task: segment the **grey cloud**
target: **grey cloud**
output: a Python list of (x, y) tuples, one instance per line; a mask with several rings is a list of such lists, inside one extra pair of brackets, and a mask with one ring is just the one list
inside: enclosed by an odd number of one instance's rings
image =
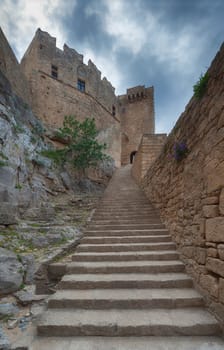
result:
[[(186, 1), (176, 0), (78, 0), (70, 2), (77, 5), (70, 8), (63, 0), (56, 0), (60, 4), (66, 7), (66, 16), (60, 15), (59, 7), (53, 10), (54, 18), (50, 7), (49, 14), (40, 14), (44, 19), (45, 25), (53, 23), (56, 30), (52, 34), (50, 25), (42, 30), (48, 30), (51, 35), (59, 32), (60, 39), (81, 53), (88, 53), (98, 67), (116, 87), (118, 94), (124, 93), (126, 88), (137, 85), (155, 86), (156, 119), (159, 131), (169, 131), (173, 125), (175, 120), (184, 109), (187, 102), (192, 95), (192, 86), (198, 79), (201, 73), (205, 71), (219, 48), (223, 40), (224, 24), (223, 20), (224, 6), (223, 0), (190, 0)], [(1, 18), (8, 16), (9, 40), (11, 41), (16, 52), (21, 51), (22, 41), (31, 41), (30, 32), (31, 14), (21, 14), (19, 8), (20, 1), (14, 7), (14, 13), (11, 6), (14, 0), (3, 0), (3, 4), (0, 10)], [(11, 4), (7, 13), (7, 3)], [(22, 31), (22, 39), (19, 31), (20, 27)]]

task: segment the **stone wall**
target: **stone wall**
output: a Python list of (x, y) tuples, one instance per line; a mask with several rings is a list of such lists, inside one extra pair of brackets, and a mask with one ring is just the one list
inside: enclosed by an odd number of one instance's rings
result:
[[(63, 51), (56, 47), (56, 38), (50, 36), (49, 34), (38, 29), (21, 62), (21, 66), (34, 91), (40, 88), (42, 81), (37, 81), (37, 75), (42, 72), (52, 77), (56, 80), (57, 79), (61, 82), (74, 88), (75, 90), (80, 89), (90, 95), (94, 98), (107, 109), (108, 113), (113, 114), (114, 106), (116, 115), (116, 107), (117, 101), (114, 88), (106, 78), (101, 79), (101, 73), (90, 59), (87, 65), (83, 63), (83, 56), (73, 49), (64, 44)], [(79, 86), (78, 81), (80, 81), (85, 85)], [(39, 104), (40, 109), (44, 107)]]
[(4, 34), (0, 27), (0, 69), (2, 73), (6, 76), (9, 81), (14, 92), (16, 94), (23, 99), (26, 103), (30, 104), (31, 103), (29, 87), (24, 74), (22, 72), (19, 64)]
[[(107, 146), (106, 152), (114, 159), (117, 166), (120, 166), (120, 122), (116, 115), (116, 98), (113, 87), (105, 78), (101, 80), (101, 73), (90, 60), (87, 66), (83, 62), (83, 56), (78, 53), (74, 50), (65, 45), (63, 51), (56, 47), (56, 39), (38, 29), (35, 36), (21, 62), (21, 66), (30, 84), (32, 95), (32, 108), (35, 114), (49, 127), (53, 127), (57, 128), (62, 126), (65, 115), (75, 115), (79, 120), (83, 120), (88, 117), (95, 119), (96, 125), (100, 133), (99, 138), (103, 143), (106, 142)], [(85, 82), (85, 91), (79, 90), (77, 86), (78, 78)], [(52, 65), (58, 69), (54, 71), (57, 77), (52, 75)]]
[[(162, 218), (176, 242), (182, 257), (187, 265), (187, 269), (192, 275), (196, 283), (209, 299), (212, 307), (223, 316), (224, 312), (224, 44), (208, 70), (209, 78), (207, 89), (202, 99), (192, 98), (169, 136), (161, 154), (150, 169), (142, 182), (143, 187), (148, 197), (160, 211)], [(186, 142), (189, 152), (186, 158), (178, 162), (174, 157), (173, 147), (175, 142)]]
[(14, 54), (2, 32), (0, 34), (0, 42), (2, 49), (0, 55), (0, 61), (3, 72), (7, 77), (16, 93), (30, 104), (35, 115), (49, 128), (57, 128), (62, 126), (65, 115), (73, 114), (80, 120), (90, 117), (94, 117), (99, 131), (99, 139), (108, 145), (107, 153), (115, 160), (116, 166), (120, 166), (122, 157), (122, 164), (130, 164), (130, 155), (138, 149), (143, 133), (154, 134), (154, 108), (153, 87), (138, 86), (128, 89), (126, 95), (116, 96), (114, 88), (106, 78), (101, 79), (101, 73), (90, 59), (87, 65), (83, 63), (83, 56), (65, 44), (62, 51), (56, 47), (56, 38), (52, 37), (47, 33), (38, 29), (19, 66)]
[(127, 94), (125, 95), (119, 96), (119, 109), (121, 124), (122, 139), (121, 144), (122, 142), (121, 165), (130, 164), (130, 156), (132, 152), (137, 151), (139, 145), (141, 141), (142, 135), (145, 133), (154, 133), (154, 106), (153, 91), (153, 87), (146, 88), (143, 86), (138, 86), (127, 90)]
[(134, 178), (138, 181), (143, 178), (148, 170), (152, 165), (155, 160), (159, 155), (164, 144), (166, 140), (166, 134), (144, 134), (142, 138), (141, 142), (136, 155), (135, 154), (132, 170), (132, 174)]

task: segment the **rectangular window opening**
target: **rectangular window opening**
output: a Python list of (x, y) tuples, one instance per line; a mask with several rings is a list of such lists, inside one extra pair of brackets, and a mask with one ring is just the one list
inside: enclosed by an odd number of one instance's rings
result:
[(85, 81), (78, 79), (77, 87), (78, 89), (79, 90), (83, 92), (85, 92)]
[(52, 65), (51, 68), (51, 74), (53, 78), (57, 79), (58, 77), (58, 67), (54, 65)]

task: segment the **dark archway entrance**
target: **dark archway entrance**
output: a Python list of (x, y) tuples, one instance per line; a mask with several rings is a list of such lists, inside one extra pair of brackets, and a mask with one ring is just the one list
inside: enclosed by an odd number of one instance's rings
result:
[(130, 158), (130, 164), (132, 164), (134, 159), (137, 152), (138, 151), (133, 151), (132, 153), (131, 151)]

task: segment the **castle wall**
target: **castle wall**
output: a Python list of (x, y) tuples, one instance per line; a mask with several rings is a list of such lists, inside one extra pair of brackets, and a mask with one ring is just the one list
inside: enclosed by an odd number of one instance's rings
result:
[[(223, 78), (224, 56), (224, 45), (223, 45), (214, 60), (208, 71), (209, 77), (207, 89), (204, 96), (200, 99), (192, 98), (168, 138), (162, 152), (147, 173), (142, 183), (143, 188), (148, 197), (160, 211), (163, 220), (170, 231), (186, 264), (188, 272), (190, 272), (201, 291), (207, 296), (212, 308), (218, 313), (224, 317), (224, 89)], [(178, 162), (174, 157), (174, 142), (186, 142), (189, 152), (186, 158)]]
[(26, 80), (25, 76), (22, 72), (19, 64), (4, 34), (0, 27), (0, 69), (2, 72), (7, 78), (11, 85), (11, 87), (14, 93), (23, 99), (26, 103), (30, 104), (31, 102), (29, 87), (28, 83)]
[[(65, 45), (63, 51), (56, 47), (56, 39), (38, 29), (35, 36), (21, 62), (21, 66), (30, 84), (32, 95), (32, 107), (35, 114), (49, 127), (53, 127), (57, 128), (62, 126), (65, 115), (75, 115), (79, 120), (83, 120), (88, 117), (95, 118), (97, 128), (100, 132), (99, 138), (108, 145), (107, 153), (114, 158), (117, 166), (120, 166), (120, 122), (116, 115), (113, 115), (113, 105), (116, 113), (116, 98), (113, 87), (105, 78), (101, 80), (101, 73), (90, 60), (86, 66), (83, 62), (83, 56), (78, 53), (74, 50)], [(77, 84), (78, 80), (85, 82), (85, 91), (79, 89)], [(106, 135), (104, 139), (102, 135)]]
[(139, 145), (143, 134), (146, 133), (154, 134), (154, 106), (153, 91), (153, 87), (146, 88), (143, 86), (138, 86), (127, 90), (127, 95), (119, 96), (119, 106), (121, 125), (122, 140), (121, 165), (130, 164), (130, 156), (132, 152), (137, 151)]
[(50, 36), (49, 34), (38, 29), (32, 41), (21, 62), (21, 66), (26, 76), (30, 82), (33, 90), (40, 88), (36, 84), (36, 74), (42, 72), (50, 76), (54, 74), (53, 78), (57, 79), (65, 84), (69, 85), (75, 89), (81, 88), (78, 82), (84, 83), (85, 87), (83, 87), (86, 93), (90, 95), (106, 108), (108, 112), (112, 114), (114, 105), (116, 112), (117, 103), (117, 99), (115, 94), (115, 90), (106, 78), (101, 79), (101, 73), (90, 59), (87, 65), (83, 63), (83, 55), (79, 54), (76, 50), (69, 48), (65, 43), (63, 51), (56, 47), (56, 38)]
[(96, 124), (100, 133), (99, 138), (108, 145), (108, 154), (112, 156), (119, 167), (122, 157), (122, 164), (130, 164), (130, 154), (138, 149), (143, 133), (154, 133), (154, 112), (153, 87), (147, 88), (143, 86), (138, 86), (127, 90), (127, 94), (117, 97), (111, 83), (105, 78), (101, 79), (101, 73), (90, 59), (87, 65), (83, 63), (83, 56), (75, 50), (70, 48), (65, 44), (62, 51), (56, 47), (56, 38), (52, 37), (47, 33), (38, 29), (22, 60), (20, 66), (18, 63), (2, 32), (0, 34), (1, 48), (1, 59), (3, 71), (12, 84), (17, 94), (30, 103), (34, 114), (44, 122), (46, 126), (56, 128), (63, 126), (64, 115), (74, 115), (80, 120), (90, 117), (95, 118)]
[(132, 169), (132, 174), (134, 178), (138, 181), (140, 181), (145, 175), (150, 167), (153, 166), (153, 163), (159, 155), (165, 142), (167, 137), (166, 134), (144, 134), (142, 137), (140, 145), (136, 154), (134, 158)]

